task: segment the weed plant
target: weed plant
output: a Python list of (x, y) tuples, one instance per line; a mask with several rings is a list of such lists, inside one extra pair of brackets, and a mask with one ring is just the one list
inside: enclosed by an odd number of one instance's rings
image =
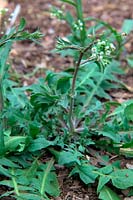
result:
[[(5, 178), (0, 181), (0, 185), (5, 185), (11, 189), (0, 196), (2, 197), (10, 196), (18, 200), (48, 200), (51, 196), (56, 197), (60, 195), (60, 190), (54, 165), (54, 163), (70, 168), (70, 172), (69, 176), (78, 176), (89, 188), (95, 181), (97, 184), (97, 190), (98, 198), (102, 200), (121, 200), (118, 191), (128, 189), (128, 196), (132, 196), (133, 178), (133, 170), (128, 168), (121, 169), (120, 162), (120, 157), (124, 155), (127, 160), (133, 158), (133, 100), (128, 100), (121, 104), (112, 100), (109, 91), (117, 89), (121, 84), (116, 75), (122, 73), (120, 58), (124, 48), (125, 38), (122, 37), (125, 30), (129, 34), (133, 26), (133, 20), (126, 20), (123, 25), (122, 29), (122, 33), (118, 33), (116, 29), (112, 28), (109, 24), (98, 19), (83, 17), (82, 0), (60, 0), (61, 2), (70, 4), (76, 10), (76, 16), (73, 16), (70, 12), (53, 7), (51, 14), (61, 20), (65, 20), (69, 25), (71, 30), (71, 34), (64, 38), (58, 38), (55, 52), (64, 56), (71, 56), (73, 59), (73, 66), (69, 66), (67, 70), (57, 73), (52, 71), (48, 71), (45, 78), (40, 78), (37, 84), (25, 87), (18, 87), (17, 83), (12, 81), (8, 72), (10, 66), (7, 61), (12, 45), (14, 41), (29, 39), (36, 40), (43, 36), (40, 32), (31, 33), (24, 31), (25, 25), (25, 20), (21, 19), (19, 27), (13, 27), (8, 35), (4, 35), (0, 40), (0, 140), (0, 172)], [(94, 27), (86, 28), (86, 21), (95, 21)], [(48, 163), (41, 162), (42, 157), (50, 154)], [(117, 161), (112, 162), (114, 157), (118, 157)], [(116, 107), (112, 113), (112, 108)], [(96, 163), (92, 162), (95, 158)], [(26, 95), (27, 91), (29, 95)]]

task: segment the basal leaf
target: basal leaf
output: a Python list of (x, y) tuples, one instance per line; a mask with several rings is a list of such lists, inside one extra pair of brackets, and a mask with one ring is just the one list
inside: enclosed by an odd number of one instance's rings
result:
[(133, 170), (127, 169), (123, 169), (121, 170), (117, 170), (111, 173), (112, 184), (116, 187), (122, 189), (127, 189), (129, 187), (133, 187)]
[(100, 192), (106, 183), (108, 183), (110, 179), (110, 177), (105, 175), (106, 176), (100, 176), (98, 185), (97, 192)]
[(121, 200), (119, 196), (113, 191), (108, 187), (106, 186), (104, 186), (102, 190), (100, 192), (99, 199), (104, 200)]
[(40, 150), (44, 148), (47, 148), (48, 146), (52, 146), (54, 143), (45, 139), (44, 137), (40, 137), (36, 139), (32, 141), (32, 142), (28, 149), (31, 153), (32, 152)]
[(23, 150), (25, 147), (27, 137), (25, 136), (11, 136), (13, 137), (9, 137), (7, 140), (6, 138), (5, 145), (6, 152), (10, 151), (8, 152), (16, 151), (20, 152), (23, 151)]
[(86, 184), (94, 183), (96, 178), (98, 175), (99, 174), (94, 173), (95, 168), (96, 169), (94, 166), (87, 164), (89, 165), (85, 164), (83, 165), (78, 165), (71, 171), (70, 176), (74, 174), (79, 174), (80, 179)]
[(129, 120), (133, 121), (133, 103), (132, 103), (127, 106), (126, 107), (124, 111), (125, 117)]
[(19, 165), (16, 164), (11, 161), (11, 160), (4, 157), (5, 158), (1, 158), (0, 160), (0, 164), (7, 167), (10, 167), (13, 168), (11, 167), (16, 168), (18, 167), (19, 169)]
[(46, 167), (47, 168), (44, 168), (43, 176), (39, 178), (41, 179), (40, 182), (41, 180), (40, 185), (41, 183), (40, 188), (40, 193), (42, 197), (43, 197), (45, 193), (47, 193), (56, 197), (59, 195), (60, 191), (59, 192), (59, 187), (57, 179), (55, 172), (52, 172), (51, 170), (53, 166), (54, 162), (54, 161), (52, 158), (48, 163)]
[(133, 68), (133, 54), (132, 56), (127, 58), (128, 65), (132, 68)]
[(60, 165), (69, 164), (76, 163), (80, 165), (80, 160), (79, 159), (82, 155), (80, 152), (76, 151), (71, 152), (67, 151), (62, 151), (59, 155), (58, 162)]
[(49, 172), (47, 179), (45, 187), (47, 193), (52, 196), (56, 197), (59, 196), (60, 192), (59, 185), (57, 178), (57, 174), (56, 176), (55, 172), (51, 172), (50, 174)]
[(11, 177), (10, 173), (9, 172), (9, 171), (0, 165), (0, 174), (5, 175), (3, 176)]
[(108, 132), (106, 131), (101, 131), (97, 134), (102, 135), (111, 139), (115, 142), (118, 142), (119, 143), (121, 138), (119, 137), (121, 136), (113, 132), (109, 131)]

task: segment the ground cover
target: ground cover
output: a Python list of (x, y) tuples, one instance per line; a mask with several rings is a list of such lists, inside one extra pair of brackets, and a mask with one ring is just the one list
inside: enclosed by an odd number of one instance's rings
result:
[[(27, 27), (30, 31), (34, 31), (38, 26), (45, 35), (46, 35), (41, 42), (41, 46), (28, 41), (14, 44), (13, 49), (11, 52), (12, 65), (11, 72), (13, 81), (19, 81), (20, 85), (23, 84), (26, 86), (37, 81), (37, 78), (41, 75), (48, 69), (58, 72), (63, 69), (67, 69), (67, 65), (72, 66), (73, 62), (68, 56), (62, 59), (58, 56), (48, 51), (52, 50), (55, 45), (55, 39), (58, 35), (59, 37), (66, 36), (66, 32), (69, 35), (70, 29), (64, 21), (60, 22), (56, 19), (50, 16), (48, 12), (50, 5), (54, 3), (49, 1), (45, 3), (42, 1), (32, 1), (27, 4), (25, 1), (21, 2), (22, 1), (12, 2), (12, 1), (8, 4), (13, 8), (15, 7), (16, 3), (20, 3), (22, 6), (22, 11), (21, 15), (26, 17), (28, 23)], [(68, 172), (66, 168), (62, 167), (62, 163), (55, 165), (61, 189), (62, 189), (61, 197), (57, 197), (56, 199), (98, 199), (96, 192), (96, 183), (94, 183), (89, 188), (79, 181), (79, 177), (73, 178), (68, 178)], [(124, 0), (118, 10), (117, 4), (118, 6), (119, 1), (113, 4), (111, 4), (103, 1), (103, 5), (96, 5), (97, 2), (93, 1), (90, 4), (86, 1), (84, 1), (84, 7), (87, 8), (88, 3), (89, 4), (90, 14), (92, 11), (93, 16), (100, 17), (105, 20), (111, 23), (119, 30), (123, 20), (126, 17), (131, 18), (132, 13), (130, 9), (132, 4), (129, 0), (129, 4), (123, 8)], [(109, 152), (107, 153), (106, 149), (99, 149), (98, 147), (90, 149), (88, 149), (89, 155), (86, 152), (86, 158), (91, 161), (92, 165), (98, 167), (101, 162), (101, 156), (110, 156), (109, 164), (116, 160), (120, 160), (120, 164), (123, 169), (129, 169), (132, 165), (132, 159), (130, 158), (125, 159), (125, 156), (118, 156), (114, 157), (114, 152)], [(122, 103), (124, 101), (132, 98), (132, 69), (127, 67), (127, 63), (128, 62), (122, 61), (123, 68), (128, 71), (126, 76), (119, 75), (118, 77), (122, 77), (122, 80), (128, 85), (123, 85), (123, 87), (119, 89), (110, 91), (110, 95), (112, 96), (113, 100), (117, 100), (118, 103)], [(51, 154), (55, 154), (52, 148), (48, 154), (41, 158), (44, 163), (51, 158)], [(37, 103), (36, 99), (37, 91), (33, 89), (32, 101), (33, 105)], [(118, 192), (121, 198), (126, 197), (128, 191), (123, 190)], [(131, 39), (126, 45), (130, 54), (132, 52)], [(114, 24), (113, 17), (117, 12), (122, 17), (117, 19), (118, 16), (116, 14), (116, 19)], [(47, 78), (50, 82), (50, 77), (55, 76), (55, 73), (50, 73)], [(60, 7), (59, 1), (53, 4)], [(72, 14), (74, 12), (70, 5), (67, 8), (72, 10)], [(125, 9), (124, 15), (121, 15), (121, 11)], [(88, 16), (88, 9), (85, 9), (86, 10), (85, 15)], [(99, 139), (99, 136), (96, 135), (93, 137)], [(97, 149), (100, 155), (100, 159), (97, 153)], [(8, 197), (3, 197), (3, 199), (8, 199)], [(68, 164), (65, 160), (64, 165)], [(81, 74), (84, 75), (84, 72), (81, 71)], [(126, 128), (131, 131), (130, 127)], [(80, 154), (83, 150), (81, 147)], [(60, 146), (55, 150), (59, 150)], [(28, 74), (28, 77), (23, 75)], [(79, 77), (79, 82), (82, 81)], [(63, 88), (60, 88), (62, 91), (63, 93)], [(78, 173), (77, 169), (74, 170)], [(110, 15), (106, 14), (110, 12)], [(77, 158), (76, 162), (79, 162)], [(70, 168), (74, 167), (70, 165)], [(78, 99), (79, 103), (81, 101)], [(50, 112), (51, 117), (53, 117)], [(46, 76), (46, 73), (43, 74)], [(54, 135), (51, 137), (55, 137)], [(105, 137), (108, 135), (104, 135)], [(103, 99), (104, 102), (104, 96)], [(81, 102), (82, 105), (82, 99)]]

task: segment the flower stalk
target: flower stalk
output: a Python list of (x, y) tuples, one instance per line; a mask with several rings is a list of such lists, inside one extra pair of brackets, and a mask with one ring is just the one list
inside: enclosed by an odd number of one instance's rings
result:
[(92, 44), (90, 44), (90, 45), (83, 49), (80, 53), (78, 61), (75, 66), (75, 69), (72, 81), (72, 85), (70, 97), (70, 107), (69, 116), (69, 120), (70, 134), (71, 132), (72, 136), (75, 131), (74, 123), (73, 114), (74, 106), (75, 92), (75, 88), (77, 76), (79, 68), (81, 64), (82, 59), (85, 53), (91, 48)]

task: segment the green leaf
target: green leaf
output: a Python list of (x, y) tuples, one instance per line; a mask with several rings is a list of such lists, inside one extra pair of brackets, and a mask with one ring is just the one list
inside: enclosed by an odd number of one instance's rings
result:
[(128, 34), (133, 30), (133, 20), (131, 19), (126, 19), (126, 21), (125, 19), (122, 27), (122, 31)]
[(80, 161), (79, 158), (83, 155), (81, 153), (75, 150), (76, 151), (69, 152), (71, 151), (63, 151), (59, 153), (58, 163), (61, 165), (68, 164), (76, 163), (80, 165)]
[(10, 138), (6, 139), (5, 144), (5, 149), (7, 153), (9, 150), (9, 152), (16, 151), (20, 152), (24, 150), (27, 138), (26, 136), (11, 136), (13, 137), (8, 137)]
[(100, 176), (98, 184), (97, 192), (100, 192), (106, 183), (108, 183), (110, 179), (110, 177), (105, 175), (106, 176)]
[(18, 165), (14, 163), (10, 160), (6, 158), (1, 158), (0, 160), (0, 164), (5, 166), (8, 167), (9, 167), (13, 168), (11, 167), (16, 168), (18, 167), (19, 169), (19, 165)]
[(133, 187), (133, 170), (127, 169), (123, 169), (121, 170), (117, 170), (111, 173), (112, 184), (116, 187), (122, 189), (127, 189), (129, 187)]
[(121, 138), (119, 137), (121, 136), (113, 132), (109, 131), (108, 132), (106, 131), (101, 131), (97, 134), (100, 135), (102, 135), (111, 139), (115, 142), (119, 143)]
[(57, 83), (57, 90), (60, 90), (62, 94), (67, 93), (68, 89), (69, 91), (70, 85), (70, 77), (63, 77), (59, 79)]
[(127, 58), (128, 65), (132, 68), (133, 68), (133, 55), (130, 55), (132, 56)]
[(98, 186), (97, 191), (100, 192), (100, 191), (103, 187), (111, 178), (109, 175), (113, 170), (113, 169), (112, 165), (108, 165), (102, 168), (97, 171), (94, 172), (100, 175)]
[(12, 43), (11, 41), (8, 41), (5, 45), (0, 48), (0, 80), (2, 80), (6, 71), (6, 62), (8, 58)]
[(57, 174), (56, 176), (55, 172), (51, 172), (50, 174), (49, 172), (47, 179), (45, 187), (47, 193), (52, 196), (56, 197), (59, 196), (60, 192), (59, 186), (57, 178)]
[(45, 139), (44, 137), (40, 137), (36, 139), (32, 141), (32, 142), (28, 149), (31, 153), (32, 152), (40, 150), (44, 148), (47, 148), (48, 146), (52, 146), (54, 143)]
[(86, 184), (94, 183), (96, 178), (98, 175), (99, 174), (94, 173), (94, 170), (97, 168), (93, 166), (88, 164), (89, 165), (85, 164), (82, 164), (84, 165), (78, 165), (71, 171), (70, 176), (74, 174), (79, 174), (81, 180)]
[(11, 176), (8, 170), (3, 167), (0, 165), (0, 174), (4, 175), (8, 177), (12, 177)]
[(106, 186), (104, 186), (102, 190), (100, 192), (99, 199), (104, 200), (121, 200), (119, 196), (113, 191), (108, 187)]
[[(133, 159), (133, 148), (120, 148), (120, 154), (125, 155), (127, 157), (132, 157)], [(131, 145), (132, 145), (132, 144), (131, 143)]]
[[(45, 199), (43, 198), (36, 194), (26, 193), (24, 194), (23, 192), (20, 196), (20, 198), (18, 195), (17, 199), (20, 200), (44, 200)], [(45, 200), (49, 200), (49, 198), (46, 198)]]
[(53, 172), (51, 172), (52, 166), (53, 168), (54, 161), (52, 158), (48, 163), (46, 167), (47, 168), (44, 168), (43, 176), (41, 181), (40, 192), (41, 196), (43, 197), (45, 193), (46, 192), (51, 195), (52, 195), (56, 197), (58, 196), (60, 192), (59, 189), (58, 180), (57, 182), (56, 174)]
[(36, 172), (39, 165), (38, 160), (39, 159), (34, 159), (36, 160), (32, 163), (30, 168), (29, 168), (25, 174), (25, 175), (29, 181), (30, 180), (34, 177), (34, 175)]
[(18, 31), (23, 31), (24, 29), (26, 24), (26, 20), (23, 18), (21, 18), (20, 21), (20, 23), (18, 27)]
[(76, 3), (74, 1), (70, 0), (59, 0), (61, 1), (69, 4), (73, 6), (76, 6)]
[(133, 103), (132, 103), (127, 106), (126, 107), (124, 110), (125, 117), (129, 120), (133, 121)]

